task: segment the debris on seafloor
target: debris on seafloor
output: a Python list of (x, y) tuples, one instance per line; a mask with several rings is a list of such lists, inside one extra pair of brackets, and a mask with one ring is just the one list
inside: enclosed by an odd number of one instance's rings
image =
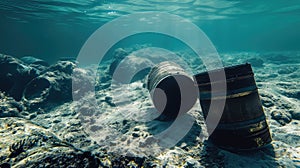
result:
[(197, 90), (191, 77), (178, 65), (174, 63), (170, 62), (162, 62), (151, 69), (151, 70), (148, 76), (147, 87), (151, 95), (152, 100), (154, 105), (158, 111), (161, 115), (157, 118), (160, 120), (174, 120), (179, 115), (181, 115), (189, 111), (194, 105), (196, 101), (198, 95)]
[[(126, 84), (127, 90), (122, 88), (110, 89), (111, 78), (107, 77), (109, 69), (109, 63), (99, 67), (99, 80), (93, 78), (94, 68), (87, 67), (81, 68), (76, 67), (76, 63), (68, 61), (61, 61), (47, 67), (35, 64), (27, 64), (13, 57), (1, 55), (0, 63), (9, 62), (15, 65), (7, 69), (2, 69), (9, 66), (0, 66), (0, 72), (1, 80), (13, 83), (20, 80), (7, 78), (11, 73), (19, 74), (15, 68), (22, 70), (19, 72), (29, 72), (33, 70), (37, 73), (25, 82), (27, 86), (33, 80), (39, 78), (51, 79), (50, 84), (64, 90), (63, 94), (68, 97), (69, 92), (67, 82), (59, 82), (53, 83), (52, 81), (70, 81), (78, 83), (71, 90), (71, 94), (79, 94), (80, 99), (74, 101), (70, 100), (50, 99), (46, 97), (47, 93), (56, 95), (45, 91), (45, 97), (41, 97), (41, 104), (33, 108), (23, 99), (16, 100), (11, 93), (8, 83), (0, 83), (0, 167), (133, 167), (249, 167), (249, 162), (254, 167), (299, 167), (300, 150), (299, 145), (300, 138), (299, 103), (299, 68), (288, 69), (283, 65), (279, 64), (272, 59), (263, 59), (263, 66), (254, 66), (255, 77), (260, 96), (272, 138), (272, 142), (267, 147), (248, 152), (239, 152), (224, 150), (206, 139), (202, 133), (207, 132), (205, 120), (199, 102), (186, 114), (195, 118), (195, 122), (182, 140), (170, 148), (161, 149), (156, 136), (168, 129), (173, 124), (172, 120), (168, 121), (153, 120), (149, 121), (139, 120), (148, 113), (148, 109), (153, 108), (151, 97), (147, 98), (148, 90), (144, 84), (147, 80), (143, 78)], [(235, 61), (242, 64), (245, 60), (244, 53), (229, 53), (223, 59), (225, 65), (232, 65)], [(86, 92), (85, 86), (104, 85), (99, 90), (95, 89), (95, 95)], [(295, 67), (300, 64), (290, 58), (288, 63)], [(247, 53), (251, 58), (260, 55), (257, 53)], [(91, 136), (97, 136), (101, 140), (96, 142)], [(145, 54), (152, 55), (156, 53), (145, 50)], [(167, 142), (171, 139), (166, 136), (163, 140)], [(26, 87), (24, 86), (21, 93), (21, 98)], [(178, 125), (179, 130), (186, 125)], [(32, 73), (21, 73), (26, 76)], [(194, 60), (187, 57), (186, 60)], [(137, 111), (132, 107), (137, 107)]]
[[(195, 79), (197, 82), (200, 92), (200, 102), (205, 119), (206, 117), (207, 119), (213, 102), (217, 102), (224, 101), (224, 110), (220, 112), (220, 121), (213, 132), (210, 136), (209, 139), (218, 146), (230, 150), (242, 150), (257, 149), (266, 145), (272, 141), (267, 122), (259, 96), (257, 87), (254, 79), (254, 75), (250, 64), (247, 63), (239, 65), (227, 67), (223, 69), (213, 70), (195, 75)], [(210, 81), (210, 76), (221, 76), (221, 72), (226, 75), (226, 83), (224, 83), (223, 79), (218, 79), (214, 81)], [(226, 89), (223, 90), (223, 95), (221, 89), (213, 90), (217, 86), (221, 86), (226, 84)], [(208, 126), (208, 127), (212, 127), (210, 122)]]

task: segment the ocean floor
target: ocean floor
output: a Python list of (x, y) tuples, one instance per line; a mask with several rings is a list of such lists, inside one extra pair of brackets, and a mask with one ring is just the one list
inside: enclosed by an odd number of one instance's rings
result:
[[(207, 140), (207, 132), (199, 100), (188, 113), (178, 118), (177, 123), (154, 120), (155, 115), (149, 93), (145, 86), (146, 80), (146, 73), (139, 74), (132, 83), (126, 84), (112, 83), (111, 77), (113, 66), (109, 59), (104, 65), (78, 68), (74, 61), (60, 61), (50, 66), (36, 62), (26, 62), (10, 56), (0, 55), (0, 77), (1, 81), (0, 108), (0, 167), (143, 167), (300, 167), (300, 52), (272, 52), (268, 53), (248, 52), (238, 52), (234, 53), (221, 53), (220, 57), (225, 66), (237, 65), (247, 62), (251, 63), (273, 141), (267, 146), (257, 150), (238, 152), (231, 152), (219, 148)], [(193, 73), (205, 71), (204, 67), (199, 60), (195, 59), (184, 51), (178, 52), (191, 68)], [(150, 64), (145, 60), (137, 58), (125, 49), (117, 49), (114, 58), (130, 55), (129, 68), (134, 68), (135, 64)], [(143, 54), (155, 55), (155, 52), (145, 50)], [(93, 92), (87, 92), (89, 86), (95, 88)], [(181, 131), (175, 130), (187, 130), (186, 134), (178, 135)], [(96, 81), (92, 75), (96, 73), (98, 75)], [(18, 83), (23, 83), (25, 87), (21, 87)], [(2, 84), (6, 81), (11, 84)]]

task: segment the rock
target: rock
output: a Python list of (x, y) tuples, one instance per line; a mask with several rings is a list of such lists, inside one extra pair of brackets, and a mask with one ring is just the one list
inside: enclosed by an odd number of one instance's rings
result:
[(30, 113), (29, 118), (30, 120), (35, 118), (36, 116), (37, 118), (37, 114), (35, 113), (31, 114)]
[(299, 109), (297, 109), (290, 111), (291, 114), (293, 119), (300, 120), (300, 113)]
[(95, 79), (93, 79), (93, 75), (92, 74), (94, 73), (93, 70), (89, 69), (75, 68), (74, 70), (73, 68), (72, 81), (72, 88), (73, 100), (78, 100), (85, 96), (90, 90), (94, 91), (95, 83)]
[(54, 123), (60, 123), (62, 121), (58, 119), (57, 119), (52, 122)]
[(134, 131), (140, 131), (140, 128), (137, 127), (132, 130)]
[(100, 164), (101, 166), (106, 168), (111, 167), (112, 167), (112, 164), (109, 158), (105, 157), (105, 158), (100, 159)]
[(271, 101), (267, 99), (263, 100), (265, 99), (262, 99), (262, 103), (264, 107), (270, 107), (274, 106), (274, 103)]
[(18, 117), (22, 116), (20, 114), (23, 110), (24, 108), (22, 104), (18, 102), (16, 102), (13, 98), (5, 96), (4, 93), (0, 92), (0, 118), (3, 117)]
[(185, 163), (184, 167), (189, 168), (197, 167), (201, 167), (200, 163), (196, 160), (190, 157), (191, 158), (187, 158), (186, 161), (186, 165)]
[(0, 81), (6, 81), (0, 83), (0, 91), (2, 91), (6, 93), (18, 101), (21, 100), (22, 94), (25, 87), (27, 83), (33, 79), (34, 77), (38, 76), (39, 72), (38, 70), (27, 65), (21, 61), (13, 57), (5, 55), (0, 54)]
[(0, 167), (3, 168), (10, 168), (12, 166), (8, 163), (2, 163), (1, 165), (0, 163)]
[(134, 165), (134, 167), (149, 167), (149, 161), (147, 161), (151, 159), (148, 159), (140, 157), (121, 156), (116, 156), (111, 159), (111, 163), (112, 167), (126, 167), (126, 165)]
[(128, 56), (122, 60), (118, 61), (118, 63), (116, 63), (116, 61), (111, 64), (111, 67), (115, 67), (109, 69), (114, 69), (114, 72), (112, 73), (110, 72), (111, 75), (113, 75), (113, 79), (117, 81), (117, 82), (126, 83), (128, 84), (129, 83), (137, 81), (142, 79), (145, 78), (150, 71), (150, 70), (153, 65), (153, 64), (149, 59), (136, 56), (132, 55), (130, 55)]
[(132, 133), (132, 136), (136, 138), (140, 137), (141, 136), (137, 133)]
[[(65, 61), (61, 61), (49, 67), (42, 72), (35, 68), (30, 67), (34, 65), (38, 67), (46, 67), (49, 65), (44, 61), (30, 56), (21, 58), (24, 62), (10, 56), (0, 55), (0, 64), (1, 70), (0, 75), (0, 79), (7, 82), (0, 84), (0, 89), (17, 100), (21, 100), (22, 94), (25, 101), (34, 99), (34, 101), (28, 102), (31, 106), (48, 102), (51, 103), (51, 101), (67, 101), (71, 100), (71, 76), (75, 65), (73, 62)], [(27, 63), (28, 65), (24, 64)]]
[(121, 61), (122, 60), (114, 60), (110, 65), (109, 67), (108, 74), (112, 76), (115, 70)]
[(265, 77), (268, 78), (274, 78), (278, 77), (278, 74), (269, 74)]
[(61, 57), (60, 56), (59, 61), (70, 61), (76, 63), (76, 57)]
[(93, 81), (90, 74), (87, 70), (83, 70), (79, 68), (75, 68), (75, 63), (68, 61), (60, 61), (46, 69), (46, 71), (40, 75), (29, 82), (24, 90), (23, 95), (23, 100), (29, 108), (29, 109), (33, 110), (39, 108), (51, 109), (54, 105), (58, 105), (72, 100), (74, 96), (77, 100), (81, 98), (93, 85)]
[[(32, 159), (29, 155), (30, 160), (26, 158), (24, 165), (23, 163), (19, 166), (31, 168), (40, 167), (46, 167), (50, 165), (52, 165), (49, 167), (90, 167), (94, 168), (99, 167), (100, 162), (95, 156), (88, 152), (77, 152), (70, 150), (69, 151), (61, 147), (61, 149), (57, 149), (55, 148), (51, 149), (46, 152), (37, 154)], [(64, 150), (64, 153), (60, 152)]]
[(31, 81), (29, 82), (24, 91), (23, 96), (23, 100), (29, 108), (31, 110), (33, 110), (39, 108), (43, 108), (50, 109), (55, 104), (57, 105), (72, 100), (72, 93), (71, 84), (72, 80), (70, 75), (57, 70), (55, 71), (49, 71), (35, 78)]
[(73, 62), (69, 61), (59, 61), (55, 64), (50, 66), (47, 70), (48, 71), (57, 71), (68, 74), (69, 75), (71, 75), (72, 74), (74, 69), (76, 66), (77, 65)]
[(100, 126), (94, 125), (90, 127), (90, 130), (93, 132), (95, 132), (102, 129), (102, 127)]
[(109, 105), (113, 107), (117, 106), (113, 103), (112, 97), (108, 96), (106, 96), (104, 102), (105, 102)]
[(49, 65), (48, 63), (43, 60), (30, 56), (26, 56), (19, 59), (31, 67), (35, 68), (41, 72), (45, 71), (46, 69)]
[(95, 113), (95, 108), (93, 107), (88, 106), (84, 105), (81, 107), (80, 107), (79, 111), (82, 116), (93, 116)]
[(287, 123), (291, 122), (291, 116), (288, 114), (284, 112), (277, 110), (273, 111), (272, 110), (271, 115), (272, 119), (276, 120), (278, 122), (282, 125), (286, 125)]
[(109, 75), (113, 75), (114, 72), (117, 67), (122, 60), (128, 55), (129, 55), (130, 51), (127, 51), (122, 48), (119, 48), (114, 51), (112, 60), (113, 60), (111, 64), (110, 63), (109, 72), (108, 70)]
[[(72, 145), (59, 139), (58, 137), (44, 128), (34, 124), (26, 120), (18, 118), (0, 118), (0, 132), (2, 133), (0, 137), (0, 163), (10, 163), (11, 166), (16, 167), (27, 167), (31, 168), (40, 167), (47, 167), (51, 165), (50, 167), (98, 167), (100, 162), (94, 155), (89, 152), (86, 152), (76, 148)], [(11, 132), (16, 132), (12, 135)], [(9, 157), (2, 157), (7, 156)]]
[(143, 55), (139, 55), (137, 56), (129, 53), (135, 50), (140, 48), (136, 47), (135, 48), (127, 49), (125, 50), (120, 48), (116, 49), (113, 55), (113, 60), (110, 64), (108, 71), (109, 76), (114, 76), (114, 79), (119, 82), (124, 83), (128, 83), (135, 82), (135, 81), (143, 79), (149, 72), (153, 64), (148, 58), (150, 58), (151, 57), (146, 57)]
[(31, 65), (32, 64), (45, 66), (46, 67), (50, 65), (45, 61), (41, 59), (36, 58), (31, 56), (25, 56), (21, 58), (20, 59), (20, 60), (27, 64)]

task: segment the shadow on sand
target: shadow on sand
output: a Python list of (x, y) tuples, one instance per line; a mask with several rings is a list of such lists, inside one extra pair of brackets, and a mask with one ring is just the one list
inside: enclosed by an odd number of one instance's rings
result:
[(164, 121), (154, 120), (147, 123), (146, 125), (148, 128), (148, 132), (154, 136), (159, 139), (160, 145), (165, 148), (170, 148), (174, 146), (181, 146), (184, 142), (187, 146), (191, 146), (197, 143), (197, 138), (200, 134), (202, 130), (200, 125), (195, 122), (195, 118), (189, 114), (185, 114), (185, 115), (179, 117), (174, 121), (167, 121), (169, 122)]
[(200, 157), (201, 159), (199, 161), (203, 166), (208, 167), (280, 167), (280, 166), (276, 161), (276, 156), (273, 145), (271, 144), (267, 145), (264, 147), (256, 150), (238, 151), (228, 151), (220, 148), (216, 146), (208, 140), (204, 142), (203, 150), (200, 153)]

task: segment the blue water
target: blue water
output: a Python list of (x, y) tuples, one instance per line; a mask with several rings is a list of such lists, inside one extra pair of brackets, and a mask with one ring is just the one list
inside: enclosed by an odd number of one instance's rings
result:
[[(110, 0), (27, 0), (0, 0), (0, 53), (8, 54), (18, 57), (29, 55), (45, 59), (50, 62), (62, 57), (76, 57), (81, 47), (90, 35), (96, 30), (104, 24), (118, 17), (137, 12), (154, 11), (165, 12), (178, 15), (189, 20), (201, 28), (206, 34), (216, 47), (219, 52), (246, 51), (291, 51), (300, 50), (300, 0), (269, 0), (265, 1), (253, 0), (170, 0), (166, 1), (152, 0)], [(136, 40), (130, 40), (139, 43), (150, 43), (163, 48), (176, 48), (178, 42), (167, 38), (162, 41), (163, 37), (158, 37), (150, 35), (139, 36)]]

